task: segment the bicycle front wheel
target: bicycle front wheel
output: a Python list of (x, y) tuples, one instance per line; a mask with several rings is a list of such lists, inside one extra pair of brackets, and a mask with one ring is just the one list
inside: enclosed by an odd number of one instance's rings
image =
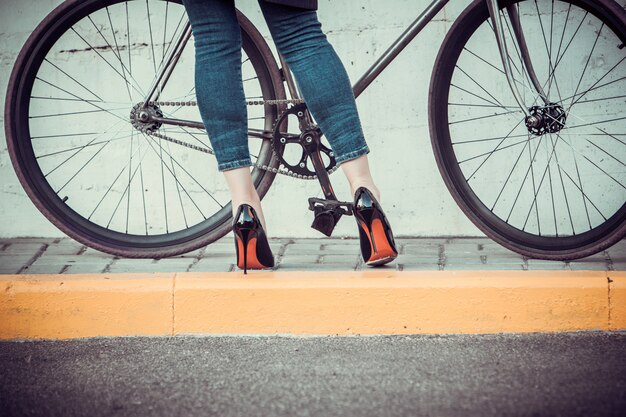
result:
[[(153, 115), (187, 121), (197, 121), (195, 125), (170, 125), (155, 123), (149, 128), (163, 136), (146, 134), (132, 110), (144, 100), (169, 50), (180, 36), (188, 19), (181, 1), (83, 0), (65, 2), (52, 12), (34, 31), (21, 51), (11, 76), (7, 94), (5, 121), (9, 153), (18, 176), (29, 197), (46, 217), (67, 235), (93, 248), (120, 256), (160, 258), (187, 252), (209, 244), (229, 232), (232, 218), (230, 196), (226, 183), (220, 174), (197, 108), (183, 104), (195, 101), (193, 38), (188, 41), (156, 104), (149, 109)], [(238, 12), (242, 35), (242, 73), (247, 101), (261, 103), (269, 99), (285, 99), (285, 92), (277, 65), (269, 47), (251, 22)], [(270, 131), (281, 109), (278, 105), (249, 105), (249, 128), (257, 132)], [(276, 168), (268, 136), (261, 133), (249, 139), (252, 162)], [(255, 167), (252, 172), (254, 185), (262, 198), (276, 175)]]
[[(561, 260), (580, 258), (601, 251), (626, 235), (626, 53), (626, 11), (615, 2), (606, 0), (506, 0), (499, 3), (512, 74), (527, 109), (541, 120), (541, 125), (526, 127), (525, 115), (516, 102), (507, 81), (485, 0), (477, 0), (464, 11), (450, 30), (438, 54), (430, 85), (429, 114), (432, 145), (440, 171), (455, 200), (476, 226), (497, 242), (528, 257)], [(548, 104), (541, 97), (523, 60), (523, 49), (516, 41), (515, 31), (507, 6), (517, 13), (528, 48), (528, 54), (538, 81), (548, 99)]]

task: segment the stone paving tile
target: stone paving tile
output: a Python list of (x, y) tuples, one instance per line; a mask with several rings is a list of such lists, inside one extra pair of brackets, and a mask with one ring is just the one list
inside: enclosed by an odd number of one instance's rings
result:
[(346, 243), (336, 244), (323, 244), (319, 252), (326, 254), (351, 255), (358, 252), (360, 253), (360, 245), (359, 241), (354, 241), (353, 243), (345, 244)]
[(4, 255), (0, 257), (0, 274), (16, 274), (26, 265), (30, 262), (33, 257), (32, 255), (20, 255), (8, 256)]
[(102, 273), (108, 266), (113, 260), (87, 261), (80, 260), (76, 262), (72, 261), (73, 262), (68, 263), (68, 267), (63, 272), (63, 274), (89, 274)]
[(569, 264), (569, 269), (574, 270), (590, 270), (607, 271), (607, 262), (578, 262), (570, 261)]
[(403, 266), (397, 269), (399, 269), (405, 271), (437, 271), (439, 270), (439, 266), (438, 264), (428, 263), (408, 263), (404, 264), (400, 264)]
[(445, 264), (444, 270), (474, 270), (472, 271), (481, 270), (523, 270), (523, 263), (515, 264), (479, 264), (457, 263)]
[(320, 263), (339, 264), (344, 264), (348, 266), (354, 267), (359, 261), (361, 255), (353, 252), (354, 253), (346, 254), (324, 253), (320, 254)]
[(41, 256), (43, 257), (52, 256), (68, 256), (77, 255), (81, 253), (84, 253), (87, 247), (69, 238), (64, 238), (53, 242), (50, 244), (48, 246)]
[(304, 244), (295, 243), (291, 244), (285, 245), (284, 256), (290, 256), (292, 255), (297, 256), (304, 255), (302, 256), (311, 255), (317, 255), (321, 252), (320, 248), (321, 244), (310, 244), (308, 243)]
[(235, 261), (235, 257), (217, 256), (213, 256), (211, 257), (205, 257), (201, 259), (196, 263), (190, 266), (189, 272), (226, 272), (231, 270)]
[(611, 261), (611, 266), (613, 270), (626, 271), (626, 239), (619, 242), (611, 247), (607, 251), (608, 255)]
[(186, 272), (194, 260), (187, 258), (172, 258), (170, 259), (155, 260), (147, 259), (116, 259), (110, 266), (107, 271), (110, 273), (129, 273), (152, 272)]
[(44, 249), (48, 243), (39, 241), (32, 242), (11, 242), (0, 254), (8, 256), (16, 256), (14, 255), (23, 256), (34, 256), (38, 252)]
[(115, 255), (108, 254), (88, 247), (80, 256), (81, 259), (87, 258), (96, 259), (113, 259)]
[[(227, 255), (235, 257), (236, 253), (234, 242), (228, 245), (224, 244), (215, 245), (213, 244), (206, 246), (202, 252), (202, 256), (227, 256)], [(276, 246), (270, 243), (273, 251)]]
[(570, 269), (575, 270), (607, 270), (611, 262), (610, 261), (606, 252), (603, 252), (587, 257), (571, 261), (568, 262)]
[(318, 261), (320, 255), (314, 254), (312, 255), (284, 256), (276, 266), (276, 270), (295, 270), (299, 269), (304, 270), (314, 270), (320, 265)]
[(527, 269), (530, 270), (569, 270), (570, 268), (568, 263), (560, 261), (551, 261), (545, 260), (527, 259)]
[[(36, 261), (21, 273), (36, 274), (44, 274), (48, 273), (59, 274), (65, 272), (70, 266), (77, 262), (66, 255), (49, 255), (47, 256), (43, 256), (35, 260)], [(93, 271), (95, 272), (99, 272), (103, 269), (99, 271)]]
[(311, 271), (351, 271), (355, 269), (355, 265), (352, 265), (344, 263), (319, 263), (321, 264), (309, 265), (300, 265), (302, 270)]

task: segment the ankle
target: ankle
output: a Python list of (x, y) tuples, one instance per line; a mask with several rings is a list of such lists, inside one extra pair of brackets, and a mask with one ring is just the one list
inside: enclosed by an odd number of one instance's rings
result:
[(256, 198), (257, 199), (251, 198), (245, 198), (243, 199), (233, 199), (232, 204), (232, 214), (234, 219), (237, 212), (237, 210), (241, 204), (247, 204), (251, 206), (257, 214), (264, 230), (267, 232), (267, 229), (264, 216), (263, 211), (261, 204), (260, 199)]
[(372, 182), (356, 182), (350, 185), (351, 190), (351, 194), (353, 197), (356, 191), (359, 187), (364, 187), (368, 189), (374, 196), (378, 202), (381, 202), (381, 196), (380, 191), (376, 185)]

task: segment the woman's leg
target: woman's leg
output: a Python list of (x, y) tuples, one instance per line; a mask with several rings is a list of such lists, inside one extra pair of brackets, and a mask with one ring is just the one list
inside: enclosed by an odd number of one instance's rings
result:
[(379, 199), (380, 194), (372, 179), (368, 163), (367, 155), (370, 151), (365, 141), (350, 81), (344, 66), (323, 32), (316, 11), (312, 11), (258, 0), (276, 46), (291, 69), (308, 108), (331, 145), (337, 162), (342, 168), (350, 184), (352, 195), (359, 186), (365, 186)]
[(218, 170), (224, 174), (231, 194), (233, 215), (240, 204), (247, 203), (253, 206), (258, 214), (265, 229), (265, 222), (261, 207), (260, 199), (252, 182), (250, 170), (251, 162), (248, 145), (248, 137), (247, 112), (241, 70), (241, 33), (235, 10), (234, 0), (183, 0), (184, 6), (191, 22), (195, 48), (195, 84), (198, 107), (218, 163)]

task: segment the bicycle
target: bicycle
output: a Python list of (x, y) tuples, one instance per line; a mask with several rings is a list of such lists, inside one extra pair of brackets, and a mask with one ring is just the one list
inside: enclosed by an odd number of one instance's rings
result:
[[(160, 258), (187, 252), (209, 244), (231, 231), (231, 208), (227, 189), (216, 181), (216, 163), (193, 99), (191, 30), (180, 1), (69, 0), (52, 11), (32, 33), (19, 55), (11, 75), (6, 101), (5, 122), (10, 157), (23, 187), (38, 209), (63, 232), (87, 246), (120, 256)], [(457, 18), (440, 46), (431, 78), (429, 98), (429, 121), (431, 141), (441, 175), (458, 205), (478, 228), (501, 245), (529, 257), (566, 260), (590, 255), (608, 247), (626, 235), (626, 154), (624, 102), (626, 11), (614, 0), (475, 0)], [(254, 183), (262, 199), (277, 174), (320, 182), (325, 198), (309, 198), (309, 207), (315, 215), (312, 227), (329, 236), (341, 215), (351, 215), (351, 203), (337, 201), (328, 176), (337, 169), (331, 149), (322, 142), (323, 136), (315, 124), (281, 55), (276, 59), (261, 34), (245, 16), (238, 12), (243, 38), (243, 77), (248, 106)], [(450, 0), (434, 0), (353, 86), (357, 98)]]

